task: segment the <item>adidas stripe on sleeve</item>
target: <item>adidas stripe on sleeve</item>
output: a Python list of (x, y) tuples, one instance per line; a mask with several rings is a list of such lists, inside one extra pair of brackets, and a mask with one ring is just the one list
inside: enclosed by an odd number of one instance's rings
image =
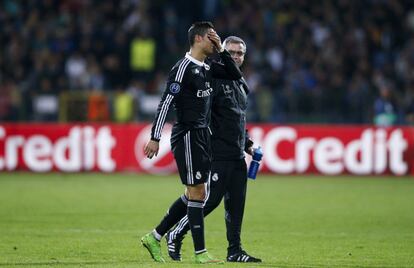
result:
[(158, 141), (161, 139), (161, 134), (165, 123), (166, 117), (173, 101), (176, 95), (180, 93), (183, 79), (186, 69), (190, 62), (187, 58), (184, 58), (179, 65), (175, 67), (171, 70), (167, 84), (166, 90), (164, 92), (161, 100), (159, 104), (154, 122), (152, 128), (151, 135), (151, 139)]

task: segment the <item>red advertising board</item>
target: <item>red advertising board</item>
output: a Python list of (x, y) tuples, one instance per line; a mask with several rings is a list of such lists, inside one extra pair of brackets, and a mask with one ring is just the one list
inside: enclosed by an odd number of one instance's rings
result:
[[(27, 170), (37, 172), (59, 171), (68, 172), (99, 171), (105, 172), (130, 171), (164, 174), (176, 172), (176, 166), (170, 150), (169, 138), (171, 130), (170, 124), (165, 126), (158, 156), (150, 160), (144, 157), (142, 148), (149, 138), (151, 125), (145, 124), (7, 124), (0, 124), (0, 171)], [(373, 175), (389, 174), (398, 175), (414, 175), (414, 128), (407, 127), (391, 128), (377, 128), (370, 126), (308, 125), (283, 126), (268, 124), (250, 124), (249, 133), (256, 145), (260, 145), (264, 152), (261, 168), (261, 172), (281, 174), (305, 174), (309, 173), (333, 175), (340, 174)]]

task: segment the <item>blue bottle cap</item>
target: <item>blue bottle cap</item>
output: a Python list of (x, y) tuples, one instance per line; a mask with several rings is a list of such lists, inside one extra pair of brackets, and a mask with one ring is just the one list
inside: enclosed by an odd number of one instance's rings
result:
[(260, 146), (259, 147), (254, 149), (253, 159), (257, 161), (261, 161), (262, 157), (263, 157), (263, 153)]

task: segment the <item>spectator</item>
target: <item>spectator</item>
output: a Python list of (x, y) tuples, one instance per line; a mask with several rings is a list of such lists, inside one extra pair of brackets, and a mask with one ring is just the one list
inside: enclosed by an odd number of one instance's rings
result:
[(404, 122), (409, 125), (414, 126), (414, 81), (410, 82), (412, 83), (407, 84), (407, 87), (405, 91), (404, 101), (403, 105), (404, 109)]
[(32, 98), (33, 100), (33, 116), (34, 120), (39, 121), (45, 122), (52, 121), (56, 121), (58, 118), (58, 96), (52, 92), (52, 85), (49, 79), (43, 77), (40, 82), (39, 90), (35, 92)]
[(70, 56), (67, 60), (65, 66), (66, 73), (69, 79), (69, 84), (71, 89), (82, 89), (86, 88), (87, 84), (86, 73), (87, 66), (86, 61), (79, 52), (76, 52)]
[(109, 120), (110, 118), (109, 112), (110, 108), (109, 107), (108, 98), (100, 92), (95, 90), (96, 91), (92, 91), (88, 98), (87, 115), (87, 119), (88, 121), (97, 122), (105, 122)]
[(134, 113), (133, 96), (121, 88), (119, 88), (116, 93), (115, 95), (114, 106), (114, 116), (115, 122), (122, 123), (130, 122), (133, 118)]
[[(96, 89), (105, 94), (118, 88), (125, 88), (137, 79), (146, 80), (140, 94), (145, 98), (159, 98), (159, 93), (148, 89), (159, 71), (166, 72), (175, 59), (184, 52), (187, 42), (185, 29), (194, 21), (201, 18), (213, 20), (218, 32), (235, 34), (244, 38), (249, 48), (249, 54), (244, 67), (245, 76), (251, 88), (249, 118), (271, 122), (309, 122), (366, 123), (371, 121), (375, 93), (373, 89), (379, 86), (379, 80), (391, 81), (394, 86), (393, 92), (406, 97), (414, 72), (414, 4), (409, 1), (384, 0), (380, 1), (303, 1), (223, 0), (190, 2), (186, 1), (128, 1), (29, 1), (26, 5), (16, 0), (5, 0), (0, 5), (0, 42), (2, 49), (0, 56), (0, 85), (15, 81), (11, 96), (21, 96), (20, 105), (11, 105), (19, 110), (12, 118), (17, 114), (25, 120), (30, 119), (32, 101), (29, 92), (37, 91), (42, 79), (47, 78), (50, 84), (49, 94), (57, 95), (68, 89), (85, 90)], [(151, 102), (142, 102), (146, 114), (139, 120), (152, 119)], [(237, 17), (228, 15), (237, 12)], [(395, 123), (403, 123), (399, 118)]]
[(385, 82), (380, 88), (379, 93), (379, 97), (375, 100), (374, 107), (374, 121), (375, 125), (380, 126), (386, 127), (394, 125), (398, 122), (398, 118), (399, 114), (398, 109), (399, 109), (399, 105), (397, 101), (390, 85)]
[(0, 121), (15, 121), (19, 119), (18, 116), (18, 100), (19, 96), (15, 95), (19, 92), (16, 89), (16, 85), (11, 81), (10, 80), (3, 83), (0, 82)]

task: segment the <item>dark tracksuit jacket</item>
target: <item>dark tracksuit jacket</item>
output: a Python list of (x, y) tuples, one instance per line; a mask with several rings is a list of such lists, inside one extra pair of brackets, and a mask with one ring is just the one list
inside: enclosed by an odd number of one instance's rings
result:
[(213, 134), (211, 139), (213, 160), (212, 165), (212, 172), (210, 186), (210, 196), (206, 203), (204, 211), (206, 215), (220, 204), (221, 200), (224, 196), (226, 231), (228, 244), (228, 255), (231, 255), (241, 250), (241, 243), (240, 236), (246, 196), (247, 180), (247, 169), (246, 165), (244, 151), (253, 144), (248, 135), (246, 128), (246, 117), (248, 86), (245, 80), (242, 78), (238, 80), (233, 80), (214, 79), (213, 86), (217, 89), (212, 102), (212, 121), (210, 125)]

